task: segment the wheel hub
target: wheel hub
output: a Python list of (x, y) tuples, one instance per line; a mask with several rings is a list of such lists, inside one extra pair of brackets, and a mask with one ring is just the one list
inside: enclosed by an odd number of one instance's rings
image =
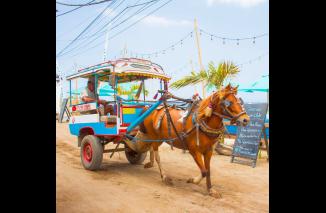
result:
[(92, 158), (92, 148), (90, 144), (88, 142), (84, 147), (83, 152), (83, 156), (85, 161), (90, 162), (91, 162)]

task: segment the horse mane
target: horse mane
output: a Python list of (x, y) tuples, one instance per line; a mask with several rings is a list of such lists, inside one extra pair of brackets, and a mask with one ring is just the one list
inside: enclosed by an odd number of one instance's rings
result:
[(199, 107), (197, 113), (197, 120), (202, 120), (205, 116), (205, 110), (208, 106), (210, 104), (212, 96), (216, 93), (213, 93), (213, 94), (204, 99), (200, 102)]

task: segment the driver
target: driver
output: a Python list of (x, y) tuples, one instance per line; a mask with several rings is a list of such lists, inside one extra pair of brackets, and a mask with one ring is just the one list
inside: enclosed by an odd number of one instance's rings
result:
[[(87, 86), (82, 93), (81, 98), (83, 102), (87, 103), (92, 102), (96, 102), (95, 87), (95, 81), (94, 77), (88, 79)], [(112, 115), (114, 112), (113, 107), (110, 105), (108, 105), (107, 101), (99, 99), (98, 98), (97, 103), (101, 105), (99, 108), (102, 113), (104, 109), (104, 115), (106, 115), (109, 113)]]

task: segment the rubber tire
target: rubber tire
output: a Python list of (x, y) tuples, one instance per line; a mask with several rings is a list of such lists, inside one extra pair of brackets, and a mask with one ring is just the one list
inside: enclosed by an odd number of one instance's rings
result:
[(139, 164), (144, 163), (142, 162), (146, 159), (147, 153), (147, 152), (142, 153), (138, 153), (132, 150), (125, 144), (125, 153), (126, 157), (130, 164)]
[[(93, 135), (87, 135), (82, 139), (80, 152), (82, 165), (83, 165), (86, 170), (92, 170), (90, 171), (98, 170), (100, 167), (102, 163), (103, 157), (103, 146), (100, 142), (99, 138)], [(91, 162), (87, 162), (84, 158), (83, 153), (84, 146), (87, 144), (90, 144), (92, 149), (92, 157)]]

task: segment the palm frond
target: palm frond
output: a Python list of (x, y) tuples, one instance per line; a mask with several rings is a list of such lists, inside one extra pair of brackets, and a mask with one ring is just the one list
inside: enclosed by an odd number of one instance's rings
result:
[(176, 81), (171, 84), (170, 87), (174, 89), (178, 89), (182, 87), (188, 86), (189, 85), (193, 85), (201, 82), (205, 79), (202, 79), (207, 77), (207, 74), (206, 76), (205, 71), (202, 71), (198, 73), (196, 73), (193, 71), (192, 70), (191, 75), (184, 76), (183, 78)]

